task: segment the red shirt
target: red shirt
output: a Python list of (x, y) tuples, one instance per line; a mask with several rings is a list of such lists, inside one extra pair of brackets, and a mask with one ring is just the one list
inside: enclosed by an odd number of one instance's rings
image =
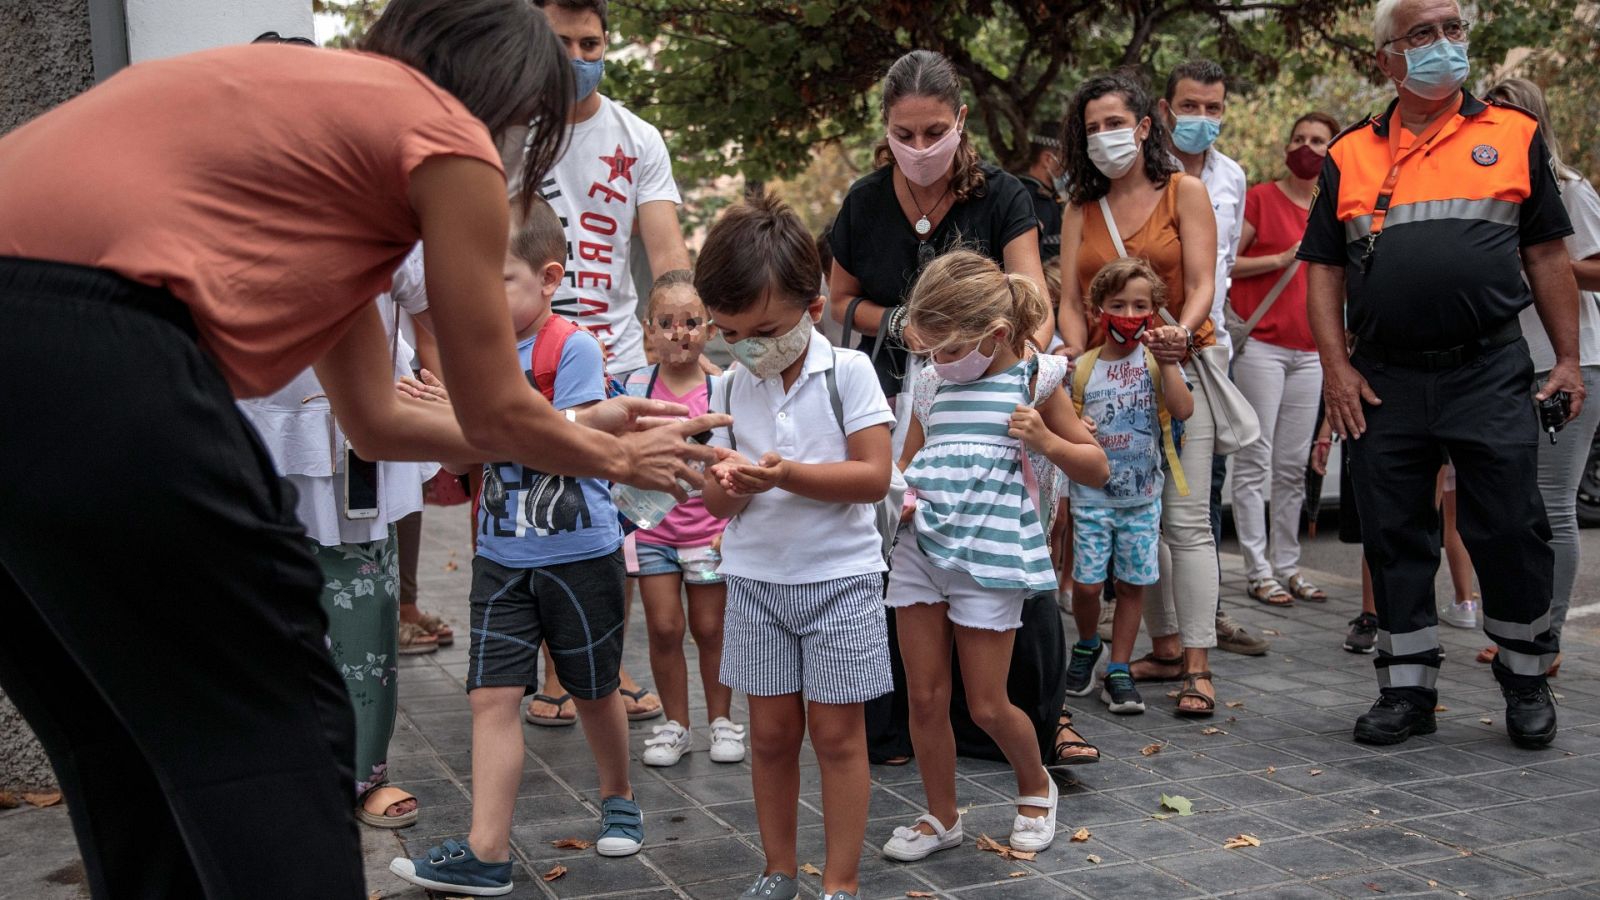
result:
[[(1253, 185), (1246, 194), (1244, 217), (1255, 228), (1255, 238), (1248, 250), (1240, 253), (1240, 258), (1267, 256), (1283, 252), (1302, 239), (1310, 212), (1294, 203), (1275, 182)], [(1306, 306), (1307, 268), (1303, 263), (1268, 312), (1251, 333), (1250, 338), (1294, 350), (1313, 351), (1317, 349), (1311, 333)], [(1247, 278), (1233, 278), (1229, 292), (1229, 301), (1240, 318), (1249, 319), (1284, 271), (1277, 269)]]

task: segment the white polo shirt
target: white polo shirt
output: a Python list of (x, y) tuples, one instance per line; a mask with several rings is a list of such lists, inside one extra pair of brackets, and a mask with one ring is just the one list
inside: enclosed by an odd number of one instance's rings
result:
[(1207, 150), (1200, 177), (1209, 194), (1217, 224), (1217, 272), (1211, 318), (1215, 328), (1217, 341), (1232, 353), (1231, 339), (1225, 327), (1223, 312), (1231, 273), (1235, 263), (1242, 232), (1244, 206), (1248, 180), (1239, 164), (1213, 147)]
[[(786, 393), (780, 376), (758, 381), (747, 369), (734, 369), (722, 380), (728, 392), (713, 398), (712, 412), (732, 411), (738, 453), (754, 461), (770, 451), (798, 463), (833, 463), (847, 460), (846, 434), (895, 422), (869, 358), (859, 351), (832, 347), (820, 333), (813, 331), (801, 373)], [(824, 502), (776, 489), (753, 496), (744, 510), (732, 519), (724, 532), (720, 573), (776, 584), (807, 584), (886, 571), (873, 505)], [(824, 373), (834, 366), (845, 419), (843, 430), (834, 416)], [(715, 431), (713, 446), (732, 447), (726, 428)]]

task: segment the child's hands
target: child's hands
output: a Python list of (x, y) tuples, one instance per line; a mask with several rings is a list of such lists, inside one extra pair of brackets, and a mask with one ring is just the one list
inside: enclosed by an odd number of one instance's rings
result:
[(397, 390), (401, 393), (419, 400), (449, 403), (449, 396), (444, 384), (430, 371), (424, 368), (420, 370), (420, 380), (409, 376), (403, 376), (396, 384)]
[(706, 472), (709, 477), (713, 478), (730, 494), (737, 493), (732, 486), (732, 478), (734, 471), (741, 467), (752, 465), (750, 460), (737, 452), (726, 448), (715, 448), (717, 453), (717, 462), (707, 467)]
[(765, 492), (780, 486), (787, 480), (790, 463), (774, 452), (765, 453), (757, 465), (743, 465), (735, 467), (731, 474), (732, 487), (728, 489), (730, 493), (738, 495), (752, 495)]
[(1058, 438), (1048, 427), (1038, 409), (1032, 406), (1019, 404), (1011, 416), (1008, 433), (1012, 437), (1020, 439), (1026, 448), (1035, 452), (1045, 453), (1046, 446)]

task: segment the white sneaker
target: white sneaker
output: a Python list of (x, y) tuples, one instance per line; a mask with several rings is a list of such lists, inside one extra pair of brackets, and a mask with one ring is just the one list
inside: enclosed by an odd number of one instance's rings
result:
[(663, 767), (675, 765), (692, 747), (692, 737), (684, 726), (672, 719), (664, 724), (653, 728), (654, 736), (646, 741), (642, 760), (645, 765)]
[(744, 743), (745, 726), (734, 723), (725, 717), (718, 717), (711, 724), (711, 743), (709, 754), (712, 761), (720, 763), (739, 763), (745, 758), (746, 750)]
[[(883, 855), (894, 860), (908, 862), (921, 860), (936, 852), (959, 846), (964, 838), (962, 823), (959, 813), (955, 824), (948, 830), (944, 829), (938, 819), (930, 814), (924, 814), (918, 818), (913, 826), (902, 826), (895, 829), (891, 838), (882, 848)], [(922, 833), (914, 825), (926, 822), (935, 832), (931, 835)]]
[(1466, 629), (1474, 629), (1478, 628), (1477, 613), (1478, 602), (1474, 600), (1469, 600), (1464, 602), (1457, 603), (1452, 601), (1439, 609), (1438, 614), (1439, 620), (1454, 627)]
[(1052, 844), (1056, 831), (1059, 791), (1053, 779), (1049, 779), (1049, 797), (1017, 797), (1016, 806), (1044, 806), (1048, 811), (1044, 817), (1029, 817), (1018, 814), (1014, 821), (1013, 829), (1008, 842), (1012, 849), (1034, 852), (1045, 850)]

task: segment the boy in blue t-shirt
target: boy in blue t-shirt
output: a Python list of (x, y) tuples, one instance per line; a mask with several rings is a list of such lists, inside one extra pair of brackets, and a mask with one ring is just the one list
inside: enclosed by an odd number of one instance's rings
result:
[[(623, 647), (624, 567), (619, 519), (606, 484), (601, 480), (548, 475), (514, 463), (485, 463), (471, 590), (471, 641), (467, 681), (473, 720), (473, 810), (471, 831), (466, 841), (449, 840), (418, 858), (393, 860), (390, 871), (413, 883), (453, 894), (498, 895), (511, 891), (510, 827), (525, 756), (519, 704), (536, 689), (539, 643), (548, 642), (561, 683), (572, 696), (598, 771), (603, 820), (594, 846), (603, 857), (636, 854), (643, 841), (642, 814), (633, 798), (628, 771), (628, 724), (618, 679)], [(525, 221), (514, 227), (505, 264), (506, 295), (518, 340), (518, 354), (531, 384), (562, 410), (581, 408), (606, 398), (603, 353), (593, 336), (550, 313), (550, 299), (562, 279), (567, 239), (551, 207), (536, 200)]]

